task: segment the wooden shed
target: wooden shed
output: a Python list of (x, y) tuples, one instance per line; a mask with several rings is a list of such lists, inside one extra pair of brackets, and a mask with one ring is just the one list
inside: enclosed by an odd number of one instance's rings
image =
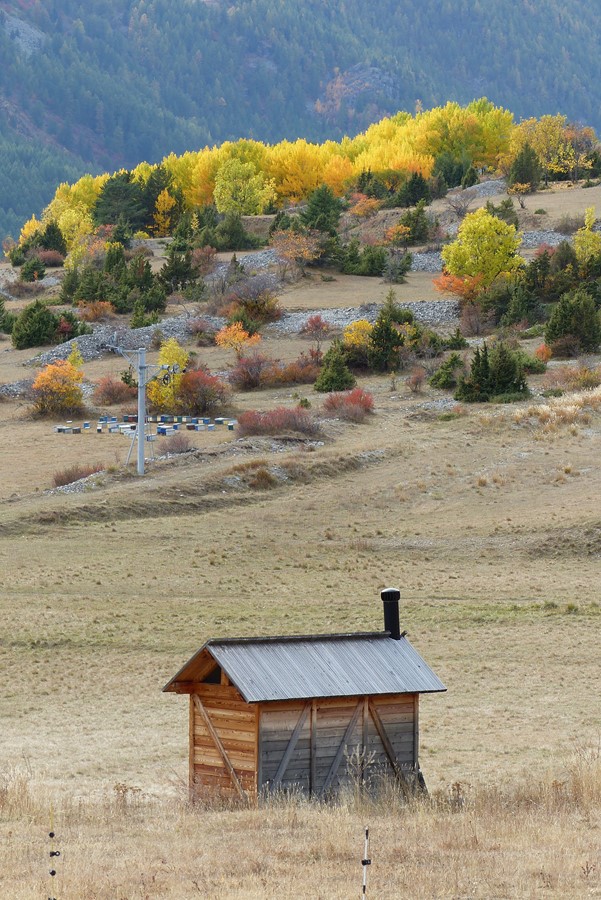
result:
[(189, 780), (191, 797), (208, 792), (245, 796), (294, 787), (316, 797), (337, 789), (356, 772), (357, 763), (416, 785), (423, 785), (418, 756), (420, 694), (445, 691), (445, 687), (399, 629), (399, 590), (383, 590), (385, 632), (208, 640), (162, 690), (189, 695)]

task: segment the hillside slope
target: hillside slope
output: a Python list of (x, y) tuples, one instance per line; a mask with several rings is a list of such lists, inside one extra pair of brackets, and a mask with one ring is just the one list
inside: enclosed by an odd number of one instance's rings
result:
[(500, 0), (490, 8), (476, 0), (425, 0), (420, 4), (377, 0), (367, 8), (357, 0), (335, 0), (327, 5), (315, 0), (284, 4), (271, 0), (239, 0), (235, 4), (159, 0), (105, 0), (101, 7), (76, 0), (49, 0), (44, 5), (26, 0), (0, 3), (0, 87), (1, 171), (9, 158), (34, 153), (27, 183), (18, 177), (18, 166), (0, 187), (0, 236), (48, 200), (58, 180), (86, 170), (112, 169), (245, 135), (267, 141), (301, 136), (315, 140), (357, 132), (373, 121), (400, 108), (414, 109), (417, 100), (427, 107), (451, 99), (466, 102), (481, 94), (513, 110), (517, 117), (558, 112), (598, 127), (601, 96), (600, 62), (596, 50), (601, 11), (581, 0), (533, 0), (527, 7)]

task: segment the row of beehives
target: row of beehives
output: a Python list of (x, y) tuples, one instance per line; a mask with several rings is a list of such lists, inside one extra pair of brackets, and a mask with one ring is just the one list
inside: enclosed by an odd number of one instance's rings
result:
[[(146, 423), (156, 424), (156, 435), (165, 436), (173, 434), (179, 431), (213, 431), (219, 427), (226, 427), (228, 431), (233, 431), (237, 423), (235, 419), (220, 417), (213, 419), (209, 417), (177, 416), (146, 416)], [(55, 433), (78, 434), (95, 431), (99, 434), (106, 433), (131, 435), (137, 431), (137, 415), (125, 415), (120, 422), (117, 417), (102, 416), (98, 420), (94, 427), (90, 421), (85, 421), (80, 425), (76, 425), (69, 420), (63, 425), (55, 426)], [(155, 435), (147, 434), (147, 439), (152, 439)]]

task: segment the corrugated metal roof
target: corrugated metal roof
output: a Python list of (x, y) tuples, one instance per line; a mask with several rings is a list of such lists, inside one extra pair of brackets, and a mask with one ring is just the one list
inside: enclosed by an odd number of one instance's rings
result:
[[(219, 664), (247, 702), (271, 701), (371, 694), (438, 692), (447, 689), (407, 639), (393, 640), (385, 633), (235, 640), (212, 640), (203, 646)], [(169, 684), (166, 690), (178, 680), (185, 681), (186, 669), (185, 665)]]

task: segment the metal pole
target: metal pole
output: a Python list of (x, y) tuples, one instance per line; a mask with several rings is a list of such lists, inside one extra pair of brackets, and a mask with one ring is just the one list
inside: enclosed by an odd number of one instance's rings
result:
[(138, 445), (137, 464), (137, 475), (144, 475), (145, 453), (145, 424), (146, 402), (146, 382), (147, 378), (146, 355), (146, 350), (142, 348), (138, 350), (138, 411), (137, 434)]
[(363, 873), (362, 888), (362, 892), (361, 897), (365, 900), (366, 896), (367, 876), (367, 866), (371, 865), (371, 860), (368, 855), (369, 853), (369, 828), (366, 826), (365, 831), (364, 856), (362, 860)]

